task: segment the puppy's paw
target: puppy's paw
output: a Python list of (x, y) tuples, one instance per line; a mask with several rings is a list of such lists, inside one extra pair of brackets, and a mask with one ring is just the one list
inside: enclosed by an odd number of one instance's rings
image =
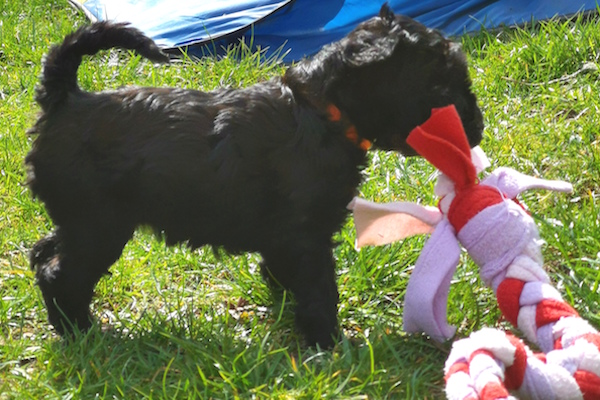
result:
[(298, 327), (304, 335), (308, 346), (313, 347), (318, 346), (322, 349), (331, 349), (340, 341), (341, 337), (337, 319), (337, 310), (331, 310), (331, 307), (325, 307), (321, 304), (312, 303), (310, 306), (301, 308), (298, 306), (296, 313), (296, 323)]
[(54, 304), (48, 307), (48, 317), (49, 323), (53, 326), (55, 331), (62, 337), (69, 340), (75, 338), (78, 334), (87, 332), (92, 327), (94, 320), (89, 312), (82, 312), (81, 315), (68, 317)]

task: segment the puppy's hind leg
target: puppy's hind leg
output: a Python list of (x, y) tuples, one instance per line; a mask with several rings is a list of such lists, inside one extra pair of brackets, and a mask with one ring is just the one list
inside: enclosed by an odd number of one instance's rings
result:
[(125, 231), (100, 234), (95, 227), (87, 227), (89, 230), (73, 229), (67, 229), (60, 227), (53, 234), (38, 241), (33, 248), (30, 257), (31, 266), (36, 272), (37, 283), (41, 290), (48, 312), (49, 321), (61, 336), (73, 333), (74, 329), (87, 330), (91, 325), (91, 317), (89, 307), (92, 298), (94, 287), (103, 274), (107, 273), (108, 269), (119, 257), (124, 246), (133, 233), (133, 229)]
[(297, 326), (304, 335), (309, 346), (318, 345), (322, 348), (332, 348), (339, 336), (337, 316), (337, 304), (339, 299), (335, 274), (335, 265), (329, 244), (324, 245), (302, 247), (297, 245), (287, 246), (263, 253), (264, 262), (262, 266), (263, 275), (270, 281), (278, 282), (283, 288), (291, 290), (294, 295), (296, 302), (295, 316)]

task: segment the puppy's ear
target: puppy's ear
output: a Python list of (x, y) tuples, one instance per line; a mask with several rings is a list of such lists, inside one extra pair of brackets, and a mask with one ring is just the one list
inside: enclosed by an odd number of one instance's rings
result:
[(349, 66), (356, 67), (360, 67), (387, 59), (392, 55), (398, 42), (398, 39), (391, 36), (385, 36), (387, 37), (373, 38), (368, 38), (364, 41), (357, 41), (350, 44), (344, 51), (344, 59)]
[(396, 17), (394, 13), (387, 3), (384, 3), (380, 10), (379, 17), (362, 25), (351, 34), (349, 36), (348, 44), (344, 50), (343, 56), (348, 65), (354, 67), (360, 67), (375, 62), (384, 60), (392, 55), (399, 41), (411, 35), (404, 31), (401, 23), (396, 21)]
[(383, 20), (391, 24), (394, 20), (395, 19), (395, 15), (392, 9), (390, 8), (388, 3), (387, 2), (382, 5), (382, 6), (379, 13), (379, 17)]

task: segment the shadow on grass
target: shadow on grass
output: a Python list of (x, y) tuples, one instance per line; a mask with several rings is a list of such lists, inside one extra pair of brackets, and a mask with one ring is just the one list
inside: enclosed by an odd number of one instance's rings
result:
[(205, 320), (195, 322), (194, 326), (183, 329), (163, 320), (156, 320), (143, 328), (102, 331), (97, 326), (85, 334), (77, 334), (72, 340), (60, 340), (49, 343), (47, 351), (52, 357), (46, 368), (48, 376), (47, 385), (52, 386), (54, 392), (63, 396), (70, 394), (85, 398), (311, 398), (327, 393), (327, 397), (410, 398), (442, 398), (443, 383), (442, 372), (450, 345), (438, 345), (424, 337), (405, 335), (399, 332), (389, 332), (389, 328), (375, 327), (369, 332), (354, 332), (349, 339), (345, 338), (330, 352), (303, 346), (292, 329), (291, 316), (277, 320), (269, 319), (258, 324), (239, 324), (233, 320), (225, 323)]

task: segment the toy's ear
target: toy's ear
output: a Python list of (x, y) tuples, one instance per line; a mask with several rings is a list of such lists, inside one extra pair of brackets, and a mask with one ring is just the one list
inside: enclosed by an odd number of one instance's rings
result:
[(400, 202), (383, 204), (371, 202), (357, 197), (347, 206), (353, 213), (357, 236), (356, 245), (357, 249), (368, 245), (381, 245), (391, 243), (413, 235), (431, 233), (442, 217), (440, 211), (434, 207), (422, 206), (414, 203)]
[(502, 167), (495, 170), (480, 183), (496, 187), (508, 197), (514, 199), (517, 195), (526, 190), (535, 189), (543, 189), (561, 192), (571, 192), (573, 189), (572, 185), (568, 182), (556, 180), (547, 180), (533, 177), (519, 172), (510, 168)]

